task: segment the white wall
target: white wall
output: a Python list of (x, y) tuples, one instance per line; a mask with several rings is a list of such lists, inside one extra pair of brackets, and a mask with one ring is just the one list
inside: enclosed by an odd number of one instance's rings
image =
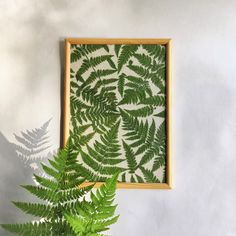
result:
[[(22, 214), (6, 203), (11, 200), (16, 200), (24, 197), (15, 186), (19, 184), (23, 169), (17, 165), (17, 161), (8, 143), (14, 141), (13, 133), (18, 133), (22, 130), (38, 127), (49, 118), (53, 118), (49, 127), (52, 146), (56, 148), (59, 144), (60, 130), (60, 84), (62, 77), (61, 63), (63, 59), (62, 42), (65, 37), (116, 37), (173, 38), (173, 148), (174, 170), (174, 189), (169, 191), (153, 190), (118, 190), (117, 199), (119, 206), (120, 220), (112, 229), (110, 235), (119, 236), (236, 236), (236, 230), (236, 111), (236, 0), (181, 0), (177, 1), (171, 0), (56, 0), (0, 0), (0, 146), (0, 171), (1, 175), (0, 194), (0, 218), (2, 222), (22, 221)], [(1, 235), (6, 235), (0, 230)]]

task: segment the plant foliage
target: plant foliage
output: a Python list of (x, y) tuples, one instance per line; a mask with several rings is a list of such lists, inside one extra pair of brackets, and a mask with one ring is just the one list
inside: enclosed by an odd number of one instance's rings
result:
[[(98, 189), (96, 195), (91, 191), (94, 185), (92, 184), (86, 186), (82, 186), (86, 178), (81, 177), (78, 166), (77, 155), (74, 151), (74, 145), (69, 141), (68, 145), (63, 149), (51, 160), (49, 160), (49, 165), (42, 164), (42, 167), (45, 173), (51, 177), (47, 178), (41, 176), (35, 175), (35, 178), (39, 185), (23, 185), (21, 186), (41, 201), (38, 203), (18, 202), (14, 201), (13, 204), (27, 214), (37, 217), (35, 221), (21, 224), (2, 224), (1, 226), (5, 229), (13, 233), (24, 236), (61, 236), (92, 235), (100, 235), (99, 233), (95, 234), (93, 232), (99, 232), (107, 229), (110, 224), (115, 223), (118, 217), (113, 217), (116, 206), (112, 205), (114, 198), (118, 174), (114, 175), (111, 179), (108, 179), (106, 183)], [(85, 200), (85, 195), (90, 192), (90, 201)], [(92, 221), (85, 217), (89, 215), (94, 220)], [(84, 226), (88, 223), (89, 227)], [(80, 224), (82, 227), (78, 228)]]
[[(165, 47), (161, 45), (76, 45), (72, 47), (71, 60), (71, 96), (70, 100), (71, 108), (71, 127), (70, 131), (73, 138), (73, 142), (79, 144), (77, 148), (80, 166), (80, 171), (87, 181), (103, 181), (112, 176), (117, 170), (121, 172), (120, 181), (129, 182), (161, 182), (165, 181), (166, 130), (165, 125), (165, 116), (166, 98), (165, 83), (166, 65), (165, 58), (166, 56)], [(162, 178), (156, 173), (162, 172)]]
[(106, 181), (104, 185), (101, 186), (101, 188), (97, 189), (96, 193), (90, 192), (90, 199), (93, 200), (89, 202), (85, 200), (77, 207), (79, 213), (78, 215), (70, 214), (66, 214), (66, 218), (73, 230), (77, 236), (97, 236), (101, 235), (100, 232), (108, 230), (108, 226), (115, 223), (118, 219), (119, 216), (114, 216), (117, 205), (113, 205), (115, 195), (116, 185), (118, 173), (111, 178)]

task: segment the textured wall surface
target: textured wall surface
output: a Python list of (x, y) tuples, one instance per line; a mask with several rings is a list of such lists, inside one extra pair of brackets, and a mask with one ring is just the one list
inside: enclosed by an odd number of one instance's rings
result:
[[(152, 37), (157, 38), (168, 37), (173, 39), (173, 148), (174, 170), (174, 189), (169, 191), (153, 190), (118, 190), (117, 199), (119, 206), (120, 220), (110, 231), (111, 236), (177, 236), (236, 236), (236, 230), (236, 145), (236, 52), (236, 2), (232, 0), (197, 0), (182, 0), (178, 1), (164, 0), (88, 0), (84, 1), (72, 0), (68, 1), (64, 0), (0, 0), (0, 7), (0, 136), (0, 222), (24, 221), (23, 215), (10, 204), (10, 200), (26, 199), (25, 194), (16, 186), (31, 180), (30, 174), (25, 169), (25, 165), (15, 152), (17, 139), (13, 134), (21, 135), (20, 131), (39, 127), (52, 118), (48, 127), (51, 151), (59, 146), (60, 128), (60, 94), (61, 90), (63, 51), (62, 42), (64, 37)], [(9, 235), (0, 230), (0, 235)], [(32, 164), (33, 169), (38, 167)]]

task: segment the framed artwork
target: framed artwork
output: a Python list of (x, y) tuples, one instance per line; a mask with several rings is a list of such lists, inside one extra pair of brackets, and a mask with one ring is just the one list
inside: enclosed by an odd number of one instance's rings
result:
[(148, 188), (170, 189), (172, 185), (171, 154), (171, 39), (113, 39), (67, 38), (65, 42), (65, 71), (63, 109), (63, 145), (65, 145), (70, 134), (79, 162), (81, 175), (85, 177), (88, 183), (97, 181), (97, 186), (115, 173), (120, 172), (118, 188)]

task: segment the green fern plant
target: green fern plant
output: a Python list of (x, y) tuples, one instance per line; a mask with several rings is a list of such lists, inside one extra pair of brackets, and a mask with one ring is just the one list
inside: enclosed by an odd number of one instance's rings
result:
[(120, 173), (126, 171), (126, 168), (122, 168), (117, 166), (116, 165), (126, 160), (118, 157), (121, 155), (120, 151), (120, 147), (118, 139), (118, 130), (121, 122), (117, 122), (108, 132), (101, 136), (101, 141), (95, 141), (93, 148), (87, 145), (87, 152), (81, 150), (79, 154), (79, 158), (83, 161), (84, 166), (91, 169), (88, 171), (84, 170), (80, 165), (81, 170), (80, 171), (81, 175), (87, 179), (85, 180), (92, 181), (96, 181), (103, 182), (107, 177), (107, 176), (111, 177), (114, 173), (118, 172)]
[[(48, 235), (55, 236), (98, 235), (93, 233), (99, 229), (101, 231), (106, 230), (108, 225), (115, 223), (118, 217), (113, 217), (116, 206), (111, 205), (114, 199), (117, 178), (118, 174), (115, 175), (110, 179), (98, 190), (96, 195), (91, 191), (94, 185), (82, 186), (85, 180), (80, 174), (77, 161), (77, 153), (73, 151), (74, 146), (70, 140), (65, 148), (60, 151), (52, 160), (49, 160), (49, 165), (42, 164), (42, 167), (46, 174), (51, 178), (47, 178), (35, 175), (35, 179), (39, 184), (35, 186), (31, 185), (22, 185), (22, 187), (35, 196), (40, 199), (40, 203), (17, 202), (14, 201), (13, 204), (24, 212), (38, 218), (34, 221), (21, 224), (2, 224), (1, 226), (5, 229), (13, 233), (24, 236), (43, 236)], [(87, 220), (86, 219), (82, 221), (75, 220), (80, 217), (84, 217), (87, 213), (95, 220), (89, 223), (90, 228), (86, 227), (86, 235), (84, 229), (78, 230), (73, 224), (85, 226), (83, 222)], [(90, 191), (91, 200), (89, 201), (85, 200), (85, 195)], [(73, 223), (70, 219), (74, 219)]]
[(117, 205), (112, 205), (115, 195), (116, 185), (118, 173), (111, 178), (106, 181), (104, 185), (103, 185), (97, 190), (95, 195), (92, 191), (90, 194), (90, 199), (93, 200), (89, 202), (85, 200), (77, 208), (79, 213), (78, 215), (72, 214), (66, 214), (66, 218), (69, 223), (77, 236), (97, 236), (101, 235), (100, 232), (108, 230), (108, 226), (115, 223), (118, 219), (119, 216), (114, 216)]

